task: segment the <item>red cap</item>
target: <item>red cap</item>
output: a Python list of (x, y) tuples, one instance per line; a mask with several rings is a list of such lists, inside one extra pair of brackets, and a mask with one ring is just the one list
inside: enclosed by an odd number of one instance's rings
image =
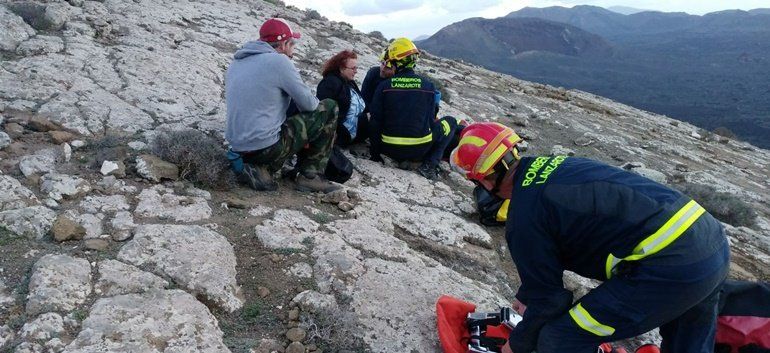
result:
[(260, 40), (267, 42), (278, 42), (292, 38), (299, 39), (302, 35), (298, 32), (294, 32), (286, 21), (280, 18), (271, 18), (264, 22), (259, 31), (260, 36)]

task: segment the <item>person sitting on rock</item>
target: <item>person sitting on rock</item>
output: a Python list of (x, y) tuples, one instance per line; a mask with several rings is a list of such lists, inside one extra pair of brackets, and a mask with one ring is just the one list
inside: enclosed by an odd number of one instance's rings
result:
[(330, 58), (324, 65), (322, 71), (323, 79), (318, 83), (316, 96), (320, 99), (332, 99), (337, 102), (339, 109), (339, 116), (337, 121), (336, 138), (335, 144), (343, 147), (355, 143), (364, 142), (368, 136), (369, 125), (368, 112), (360, 91), (355, 81), (355, 75), (358, 69), (357, 62), (357, 54), (350, 50), (344, 50)]
[[(296, 188), (301, 191), (329, 192), (342, 188), (337, 184), (328, 181), (322, 177), (334, 142), (338, 108), (335, 101), (330, 99), (319, 101), (303, 81), (291, 60), (296, 41), (302, 35), (293, 31), (284, 19), (273, 18), (266, 21), (259, 30), (260, 40), (248, 42), (236, 52), (226, 74), (225, 85), (225, 96), (227, 108), (227, 124), (225, 136), (230, 145), (228, 155), (240, 180), (256, 190), (277, 190), (277, 184), (272, 177), (295, 153), (298, 158), (297, 167)], [(292, 102), (300, 112), (287, 117), (287, 112)]]
[(372, 67), (367, 71), (361, 87), (361, 94), (367, 106), (371, 106), (372, 100), (376, 89), (381, 82), (392, 77), (395, 73), (395, 68), (387, 59), (387, 48), (385, 48), (383, 52), (379, 57), (380, 65)]
[(396, 72), (394, 76), (381, 82), (375, 91), (371, 107), (371, 131), (370, 135), (371, 147), (371, 158), (376, 161), (381, 160), (381, 153), (399, 162), (400, 167), (405, 168), (410, 161), (422, 162), (417, 172), (429, 179), (436, 179), (439, 171), (438, 164), (458, 125), (454, 117), (435, 118), (436, 111), (435, 88), (431, 81), (418, 75), (413, 71), (420, 53), (413, 42), (406, 38), (397, 38), (389, 45), (387, 57), (390, 64), (395, 67)]

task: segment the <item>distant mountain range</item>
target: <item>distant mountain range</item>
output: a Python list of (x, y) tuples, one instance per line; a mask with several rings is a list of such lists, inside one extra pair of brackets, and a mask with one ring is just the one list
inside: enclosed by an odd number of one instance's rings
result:
[(636, 8), (624, 6), (613, 6), (606, 8), (609, 10), (618, 13), (622, 14), (627, 15), (633, 14), (646, 11), (650, 11), (648, 10), (638, 9)]
[[(601, 37), (571, 25), (537, 18), (501, 18), (494, 20), (479, 18), (471, 18), (447, 27), (419, 44), (424, 48), (441, 55), (466, 59), (476, 57), (475, 63), (483, 65), (497, 71), (505, 71), (508, 67), (508, 61), (516, 60), (517, 56), (524, 55), (530, 52), (547, 52), (569, 56), (601, 58), (612, 55), (612, 46)], [(451, 45), (440, 45), (444, 43)]]
[(573, 7), (526, 8), (496, 19), (472, 18), (447, 26), (429, 38), (418, 43), (421, 48), (438, 55), (472, 62), (500, 72), (512, 74), (523, 79), (592, 92), (644, 109), (685, 120), (710, 130), (723, 125), (742, 138), (764, 148), (770, 148), (770, 9), (720, 11), (701, 16), (650, 11), (636, 12), (628, 15), (595, 6), (577, 6)]

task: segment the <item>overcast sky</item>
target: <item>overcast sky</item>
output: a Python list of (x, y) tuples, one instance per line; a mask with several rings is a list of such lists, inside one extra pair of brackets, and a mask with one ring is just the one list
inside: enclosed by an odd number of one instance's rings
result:
[(732, 9), (746, 10), (765, 7), (770, 7), (770, 1), (766, 0), (587, 0), (580, 1), (568, 0), (555, 1), (547, 0), (342, 0), (338, 1), (326, 0), (284, 0), (285, 3), (302, 9), (309, 8), (314, 9), (331, 20), (348, 22), (357, 29), (366, 32), (379, 30), (388, 38), (405, 36), (412, 38), (422, 35), (431, 35), (447, 25), (472, 17), (497, 18), (527, 6), (534, 7), (561, 6), (569, 7), (580, 4), (592, 5), (604, 7), (617, 6), (625, 6), (637, 8), (670, 12), (680, 11), (700, 15), (710, 12)]

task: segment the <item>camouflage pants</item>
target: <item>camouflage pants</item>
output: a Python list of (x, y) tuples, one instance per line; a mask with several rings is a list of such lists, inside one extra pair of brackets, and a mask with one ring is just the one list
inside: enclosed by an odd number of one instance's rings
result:
[(338, 109), (336, 102), (330, 99), (322, 100), (315, 111), (300, 113), (287, 118), (281, 128), (279, 141), (269, 147), (252, 152), (242, 153), (244, 162), (253, 164), (266, 165), (271, 173), (278, 171), (288, 159), (297, 153), (298, 159), (297, 170), (305, 175), (322, 174), (326, 167), (331, 151), (334, 142)]

